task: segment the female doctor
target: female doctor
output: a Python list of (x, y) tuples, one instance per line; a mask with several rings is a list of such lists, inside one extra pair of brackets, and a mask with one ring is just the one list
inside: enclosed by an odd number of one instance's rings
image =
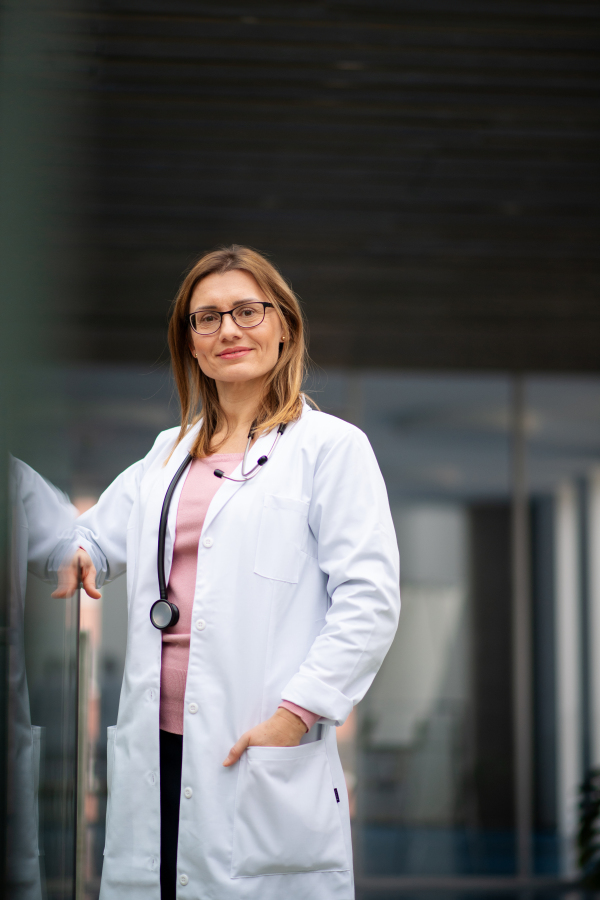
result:
[[(117, 725), (109, 730), (107, 831), (100, 900), (282, 900), (350, 900), (354, 896), (348, 801), (334, 733), (369, 687), (394, 637), (400, 608), (398, 551), (384, 483), (367, 437), (351, 424), (310, 408), (301, 392), (305, 354), (302, 316), (296, 296), (273, 266), (255, 251), (236, 246), (207, 254), (189, 272), (176, 299), (168, 339), (182, 410), (182, 427), (161, 433), (147, 456), (121, 474), (77, 524), (77, 553), (63, 571), (59, 594), (74, 590), (79, 566), (88, 595), (99, 598), (97, 586), (127, 571), (129, 627), (126, 660)], [(157, 561), (161, 518), (165, 537)], [(166, 569), (162, 586), (156, 563)]]

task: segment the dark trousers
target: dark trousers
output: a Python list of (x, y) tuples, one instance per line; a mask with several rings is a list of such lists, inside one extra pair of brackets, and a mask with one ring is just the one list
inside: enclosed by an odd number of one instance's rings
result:
[(161, 866), (160, 870), (161, 892), (161, 900), (175, 900), (177, 880), (177, 852), (179, 820), (181, 779), (183, 736), (160, 730), (160, 797), (161, 819)]

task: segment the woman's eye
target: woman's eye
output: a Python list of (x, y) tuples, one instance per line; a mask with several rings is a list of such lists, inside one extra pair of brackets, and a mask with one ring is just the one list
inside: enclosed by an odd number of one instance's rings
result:
[(206, 313), (201, 317), (200, 322), (203, 324), (212, 324), (216, 320), (216, 316), (212, 313)]
[(248, 318), (255, 316), (258, 312), (252, 307), (242, 308), (239, 314), (241, 317)]

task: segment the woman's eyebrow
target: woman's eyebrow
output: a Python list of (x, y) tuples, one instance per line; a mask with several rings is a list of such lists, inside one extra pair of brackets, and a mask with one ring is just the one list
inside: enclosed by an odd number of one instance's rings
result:
[[(189, 313), (192, 314), (200, 311), (211, 310), (219, 311), (217, 307), (213, 304), (210, 305), (197, 307)], [(236, 308), (238, 306), (245, 303), (252, 302), (261, 302), (256, 298), (251, 297), (239, 300), (234, 303), (232, 308)]]

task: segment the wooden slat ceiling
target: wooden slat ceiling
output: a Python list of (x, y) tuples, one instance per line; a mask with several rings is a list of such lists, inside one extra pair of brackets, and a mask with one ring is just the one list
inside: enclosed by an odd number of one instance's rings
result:
[(80, 228), (72, 243), (85, 289), (65, 301), (66, 318), (86, 333), (85, 355), (98, 359), (152, 361), (164, 355), (167, 309), (185, 269), (204, 249), (236, 241), (268, 252), (301, 296), (310, 324), (312, 356), (321, 366), (591, 371), (600, 369), (599, 159), (600, 3), (529, 0), (356, 0), (352, 2), (185, 2), (181, 0), (107, 1), (61, 19), (61, 39), (82, 114), (71, 154), (79, 173)]

